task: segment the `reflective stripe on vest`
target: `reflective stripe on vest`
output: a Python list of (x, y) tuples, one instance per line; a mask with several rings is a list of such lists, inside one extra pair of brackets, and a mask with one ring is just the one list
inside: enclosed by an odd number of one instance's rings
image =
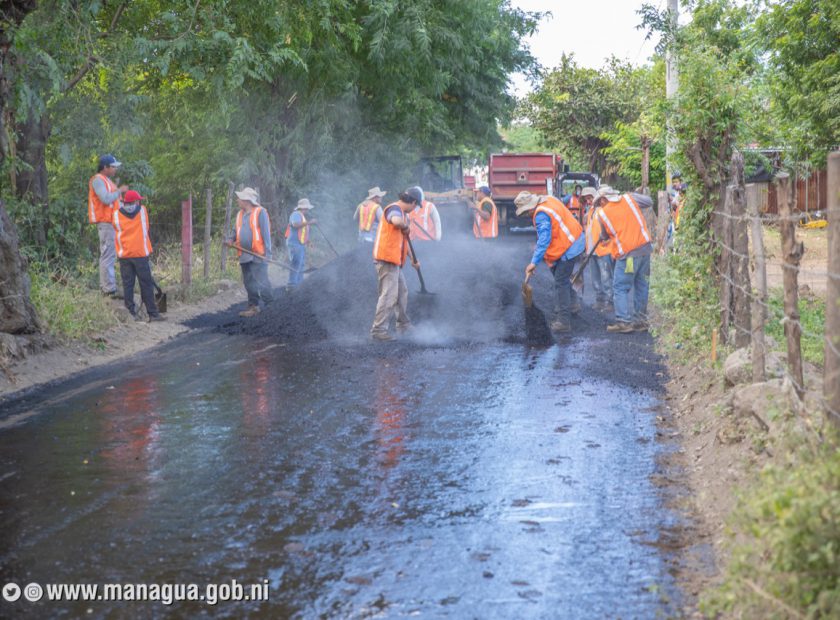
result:
[(642, 217), (638, 206), (629, 194), (625, 194), (621, 197), (626, 201), (634, 215), (638, 223), (644, 238), (648, 244), (651, 242), (650, 237), (648, 233), (646, 223)]
[[(260, 212), (264, 210), (263, 207), (255, 206), (249, 215), (248, 220), (252, 235), (252, 248), (247, 248), (261, 256), (265, 256), (265, 244), (260, 232), (259, 221)], [(244, 211), (241, 209), (237, 215), (236, 224), (236, 244), (242, 247), (241, 238), (241, 230)], [(237, 250), (240, 257), (242, 254), (241, 250)]]
[(117, 187), (107, 176), (97, 173), (89, 181), (88, 211), (89, 223), (110, 223), (112, 219), (112, 213), (119, 205), (119, 198), (110, 204), (103, 203), (93, 188), (93, 181), (98, 177), (104, 181), (106, 191), (110, 193), (117, 191)]
[(375, 218), (376, 212), (379, 207), (377, 203), (370, 201), (366, 201), (360, 205), (359, 226), (359, 230), (365, 232), (369, 232), (372, 228)]
[(596, 214), (607, 227), (609, 234), (615, 242), (618, 256), (624, 256), (624, 250), (615, 228), (608, 216), (604, 213), (603, 208), (599, 208)]
[(405, 260), (408, 250), (404, 235), (402, 230), (391, 223), (388, 218), (393, 212), (389, 213), (389, 210), (395, 207), (404, 219), (405, 215), (396, 202), (385, 208), (382, 219), (378, 228), (373, 250), (373, 256), (374, 260), (378, 260), (402, 266), (405, 262)]
[(115, 229), (115, 246), (118, 258), (136, 258), (149, 256), (152, 252), (152, 247), (149, 236), (148, 216), (145, 208), (141, 204), (138, 214), (133, 218), (126, 216), (118, 209), (114, 210), (113, 217), (113, 225)]
[(474, 215), (474, 228), (473, 226), (474, 235), (478, 238), (494, 238), (498, 236), (498, 211), (496, 205), (489, 197), (485, 197), (479, 203), (478, 207), (481, 210), (482, 205), (489, 204), (490, 208), (490, 219), (485, 221), (477, 211)]

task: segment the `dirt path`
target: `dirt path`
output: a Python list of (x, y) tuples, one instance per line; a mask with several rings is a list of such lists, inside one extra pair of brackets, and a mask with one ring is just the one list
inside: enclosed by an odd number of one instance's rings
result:
[(220, 311), (245, 300), (244, 289), (238, 283), (228, 290), (222, 290), (213, 296), (195, 303), (185, 304), (170, 301), (166, 322), (157, 323), (133, 322), (118, 325), (101, 334), (92, 344), (77, 342), (55, 345), (43, 351), (31, 355), (10, 365), (6, 374), (0, 373), (0, 402), (23, 390), (65, 378), (80, 371), (128, 359), (169, 340), (191, 329), (184, 322), (203, 313)]

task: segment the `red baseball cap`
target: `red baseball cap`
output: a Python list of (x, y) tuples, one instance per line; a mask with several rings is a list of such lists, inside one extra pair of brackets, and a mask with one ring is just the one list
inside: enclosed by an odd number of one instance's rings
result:
[(144, 200), (146, 199), (140, 195), (137, 191), (133, 190), (128, 190), (125, 194), (123, 200), (124, 203), (132, 203)]

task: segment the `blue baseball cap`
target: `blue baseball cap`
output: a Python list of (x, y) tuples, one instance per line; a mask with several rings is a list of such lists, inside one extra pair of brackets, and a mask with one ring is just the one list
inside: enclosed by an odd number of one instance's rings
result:
[(481, 186), (478, 190), (489, 196), (491, 195), (491, 191), (489, 187), (487, 186)]
[(99, 160), (99, 166), (102, 168), (112, 166), (117, 167), (121, 166), (121, 162), (118, 161), (114, 156), (110, 154), (106, 154), (101, 156)]

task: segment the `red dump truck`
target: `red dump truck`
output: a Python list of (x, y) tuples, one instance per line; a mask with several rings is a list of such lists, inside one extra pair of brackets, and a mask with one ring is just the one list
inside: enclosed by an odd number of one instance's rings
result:
[(488, 171), (489, 183), (493, 198), (499, 210), (500, 229), (511, 229), (531, 226), (531, 221), (526, 218), (516, 218), (514, 200), (521, 191), (529, 191), (536, 194), (547, 195), (557, 195), (558, 180), (564, 169), (562, 156), (549, 153), (495, 153), (490, 155)]

